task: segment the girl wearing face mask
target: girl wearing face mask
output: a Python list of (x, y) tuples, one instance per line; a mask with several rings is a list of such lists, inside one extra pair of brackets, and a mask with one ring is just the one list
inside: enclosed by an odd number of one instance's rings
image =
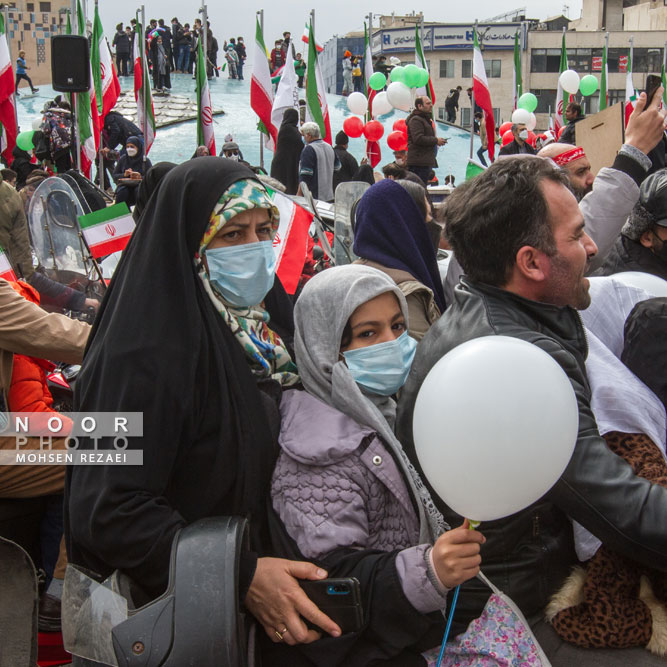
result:
[[(83, 367), (76, 386), (78, 411), (143, 412), (143, 437), (128, 437), (129, 448), (143, 450), (143, 466), (76, 467), (67, 479), (70, 560), (104, 576), (117, 568), (127, 573), (152, 599), (166, 589), (172, 540), (179, 529), (205, 516), (250, 516), (250, 551), (241, 555), (238, 601), (259, 621), (272, 641), (299, 642), (312, 641), (321, 635), (305, 627), (303, 616), (329, 633), (339, 630), (304, 594), (295, 578), (324, 578), (327, 573), (310, 563), (263, 557), (269, 554), (267, 509), (270, 477), (278, 453), (279, 403), (282, 391), (299, 380), (285, 341), (293, 327), (291, 304), (276, 276), (272, 242), (280, 217), (263, 186), (249, 169), (231, 161), (205, 156), (171, 168), (146, 204), (141, 219), (113, 277), (90, 338)], [(113, 449), (113, 438), (101, 438), (97, 448)], [(94, 441), (83, 438), (79, 446), (93, 449)]]
[(273, 506), (297, 550), (290, 555), (313, 559), (328, 569), (330, 577), (356, 577), (360, 582), (366, 624), (361, 632), (296, 650), (279, 644), (272, 646), (271, 665), (369, 665), (391, 660), (392, 665), (427, 665), (420, 651), (439, 645), (444, 625), (442, 613), (433, 613), (446, 608), (447, 591), (479, 571), (481, 534), (461, 527), (450, 532), (394, 434), (396, 404), (392, 397), (406, 381), (417, 343), (407, 335), (407, 306), (402, 292), (385, 273), (369, 267), (350, 265), (326, 270), (308, 281), (295, 307), (295, 354), (304, 391), (285, 391), (281, 405), (280, 453), (272, 479)]
[(152, 165), (150, 159), (143, 160), (143, 140), (137, 136), (132, 136), (127, 139), (125, 146), (126, 155), (121, 155), (112, 174), (114, 181), (118, 184), (115, 195), (115, 199), (116, 203), (125, 202), (130, 206), (136, 204), (137, 191), (144, 173), (150, 169)]

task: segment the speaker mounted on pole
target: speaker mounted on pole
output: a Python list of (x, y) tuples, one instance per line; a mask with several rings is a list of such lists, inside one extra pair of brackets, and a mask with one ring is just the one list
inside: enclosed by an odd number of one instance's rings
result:
[(51, 58), (52, 86), (55, 91), (76, 93), (88, 91), (90, 86), (90, 55), (88, 39), (84, 36), (72, 35), (58, 35), (51, 38)]

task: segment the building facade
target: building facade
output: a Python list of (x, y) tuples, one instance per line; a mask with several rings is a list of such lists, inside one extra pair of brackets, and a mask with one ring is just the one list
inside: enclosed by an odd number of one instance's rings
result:
[[(341, 95), (343, 87), (342, 64), (344, 53), (347, 49), (355, 56), (363, 59), (364, 46), (364, 33), (352, 32), (342, 37), (335, 36), (325, 43), (323, 51), (319, 54), (318, 59), (327, 93)], [(360, 59), (360, 61), (363, 67), (363, 60)]]
[(55, 35), (64, 33), (67, 19), (66, 12), (71, 6), (70, 0), (53, 0), (39, 1), (15, 0), (6, 4), (8, 8), (8, 23), (6, 30), (14, 68), (15, 69), (19, 50), (24, 50), (26, 54), (26, 63), (30, 69), (28, 74), (36, 86), (51, 83), (51, 55), (50, 38)]

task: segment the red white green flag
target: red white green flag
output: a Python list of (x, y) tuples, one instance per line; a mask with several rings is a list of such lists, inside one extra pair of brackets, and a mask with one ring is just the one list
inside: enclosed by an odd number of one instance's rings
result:
[(8, 164), (12, 164), (13, 158), (12, 152), (16, 144), (17, 128), (14, 100), (14, 74), (10, 57), (4, 22), (4, 18), (0, 13), (0, 123), (2, 127), (0, 143), (0, 152)]
[[(371, 38), (366, 24), (364, 21), (364, 36), (365, 40), (364, 51), (364, 84), (368, 100), (368, 104), (367, 121), (372, 119), (372, 112), (373, 100), (378, 92), (370, 88), (369, 82), (373, 72), (371, 44), (370, 42)], [(381, 160), (381, 150), (379, 142), (366, 140), (366, 156), (373, 169)]]
[(4, 250), (0, 246), (0, 278), (10, 281), (16, 281), (17, 279), (7, 255)]
[(197, 84), (196, 88), (198, 113), (197, 118), (197, 140), (198, 146), (206, 146), (212, 156), (216, 155), (216, 151), (214, 134), (212, 106), (203, 52), (202, 41), (198, 40), (197, 80)]
[(322, 139), (332, 145), (332, 138), (326, 94), (326, 90), (318, 59), (316, 48), (314, 34), (311, 21), (309, 28), (309, 55), (307, 63), (306, 90), (306, 116), (309, 121), (315, 122), (319, 125)]
[[(483, 110), (487, 133), (487, 137), (495, 137), (495, 122), (492, 103), (490, 93), (485, 67), (478, 41), (475, 27), (474, 30), (473, 87), (473, 92), (475, 104)], [(488, 153), (491, 160), (494, 158), (495, 146), (494, 141), (488, 140)]]
[[(420, 67), (428, 71), (428, 65), (424, 53), (420, 35), (420, 27), (418, 23), (415, 27), (415, 63), (417, 67)], [(435, 94), (431, 78), (429, 72), (429, 77), (428, 86), (417, 89), (417, 95), (427, 95), (434, 104), (435, 102)]]
[[(309, 45), (310, 35), (310, 27), (309, 22), (305, 22), (304, 32), (302, 36), (302, 40), (305, 44)], [(317, 52), (320, 53), (323, 51), (323, 46), (319, 42), (315, 41), (315, 44)]]
[[(88, 179), (92, 177), (91, 169), (97, 155), (99, 148), (100, 129), (94, 79), (91, 63), (89, 61), (90, 77), (90, 84), (88, 92), (76, 94), (76, 104), (77, 110), (76, 119), (79, 131), (80, 143), (81, 171)], [(81, 7), (80, 0), (77, 0), (78, 35), (86, 37), (85, 20)]]
[(265, 134), (265, 144), (269, 150), (275, 151), (277, 136), (277, 130), (271, 121), (271, 114), (274, 97), (268, 58), (261, 27), (258, 19), (256, 19), (256, 28), (255, 45), (250, 95), (251, 107), (259, 118), (258, 129)]
[(556, 103), (555, 113), (554, 128), (557, 138), (561, 129), (564, 125), (563, 113), (564, 111), (564, 92), (560, 82), (560, 75), (564, 71), (568, 69), (567, 60), (567, 55), (565, 37), (565, 33), (562, 34), (562, 41), (560, 62), (559, 69), (559, 77), (557, 87)]
[(135, 228), (134, 220), (125, 203), (119, 203), (77, 218), (87, 244), (94, 258), (99, 258), (115, 252), (124, 250)]
[(273, 246), (277, 261), (277, 274), (286, 290), (289, 294), (295, 294), (305, 263), (308, 245), (308, 232), (314, 216), (305, 209), (295, 203), (292, 199), (280, 192), (267, 188), (280, 214), (279, 227), (273, 241)]
[(100, 122), (101, 127), (107, 113), (114, 107), (120, 95), (121, 89), (108, 44), (103, 29), (96, 4), (94, 18), (92, 40), (91, 62), (95, 86), (95, 92)]
[(628, 55), (628, 60), (626, 76), (625, 108), (625, 124), (627, 125), (630, 116), (634, 110), (637, 97), (633, 82), (632, 73), (632, 48), (630, 48)]
[(147, 155), (154, 140), (156, 129), (154, 112), (151, 93), (149, 71), (145, 56), (143, 41), (143, 27), (137, 19), (133, 51), (134, 61), (134, 89), (137, 106), (137, 123), (144, 133), (145, 149), (145, 155)]

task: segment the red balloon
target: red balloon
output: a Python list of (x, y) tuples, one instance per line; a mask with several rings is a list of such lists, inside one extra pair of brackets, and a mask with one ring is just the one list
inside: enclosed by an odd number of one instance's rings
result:
[(394, 151), (405, 150), (407, 149), (407, 143), (406, 136), (400, 131), (393, 131), (388, 135), (387, 139), (387, 143), (390, 149)]
[(502, 144), (503, 146), (513, 141), (514, 139), (512, 132), (511, 131), (507, 131), (502, 134)]
[(402, 119), (398, 119), (393, 123), (392, 130), (401, 132), (407, 136), (407, 127), (405, 119), (400, 118)]
[(367, 140), (372, 141), (378, 141), (382, 137), (384, 133), (384, 129), (381, 123), (376, 120), (372, 120), (367, 123), (363, 128), (363, 133)]
[(537, 137), (532, 131), (528, 131), (528, 136), (526, 140), (534, 149), (536, 142)]
[(356, 116), (352, 116), (345, 119), (343, 123), (343, 130), (348, 137), (353, 138), (357, 138), (361, 136), (363, 132), (364, 125), (362, 120)]
[(510, 131), (512, 125), (511, 121), (508, 121), (504, 123), (499, 127), (499, 133), (502, 137), (507, 131)]

